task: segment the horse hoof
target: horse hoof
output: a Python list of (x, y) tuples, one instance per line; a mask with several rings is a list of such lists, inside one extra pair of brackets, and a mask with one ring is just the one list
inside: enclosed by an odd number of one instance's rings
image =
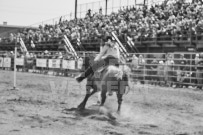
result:
[(82, 107), (78, 107), (77, 110), (80, 111), (84, 110), (86, 108)]
[(116, 120), (116, 118), (112, 113), (108, 113), (108, 117), (112, 120)]
[(77, 107), (77, 111), (78, 109), (80, 111), (85, 109), (85, 107), (81, 104)]

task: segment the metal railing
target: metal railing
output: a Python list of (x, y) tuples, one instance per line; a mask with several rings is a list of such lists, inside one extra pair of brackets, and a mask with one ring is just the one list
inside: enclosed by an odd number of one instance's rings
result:
[[(131, 68), (131, 72), (130, 77), (135, 81), (139, 81), (144, 84), (147, 83), (163, 86), (183, 86), (187, 87), (190, 86), (194, 86), (203, 87), (203, 65), (197, 63), (197, 59), (195, 57), (197, 53), (184, 53), (184, 59), (179, 57), (182, 53), (172, 53), (168, 54), (164, 53), (134, 53), (130, 55), (129, 60), (126, 64)], [(23, 58), (18, 58), (16, 63), (18, 72), (19, 71), (37, 73), (54, 75), (65, 76), (72, 76), (72, 77), (76, 75), (84, 69), (82, 65), (82, 59), (72, 59), (44, 57), (45, 58), (29, 58), (25, 57)], [(13, 64), (14, 62), (13, 57), (6, 57), (0, 54), (0, 70), (13, 70)], [(94, 56), (97, 54), (94, 52), (78, 52), (80, 55), (80, 57), (90, 56)], [(203, 60), (201, 57), (200, 60)]]

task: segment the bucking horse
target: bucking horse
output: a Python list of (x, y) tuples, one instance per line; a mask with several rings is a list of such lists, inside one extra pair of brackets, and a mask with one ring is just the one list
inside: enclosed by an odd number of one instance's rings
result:
[[(79, 104), (78, 109), (78, 110), (82, 110), (85, 109), (86, 103), (88, 101), (89, 97), (96, 93), (100, 91), (101, 93), (101, 98), (100, 105), (103, 106), (105, 102), (108, 90), (109, 91), (116, 92), (117, 96), (118, 103), (118, 107), (117, 112), (119, 113), (120, 111), (123, 98), (124, 93), (125, 94), (127, 86), (128, 86), (128, 82), (124, 81), (124, 77), (127, 77), (130, 72), (130, 68), (126, 65), (122, 64), (118, 67), (111, 65), (104, 67), (103, 67), (94, 73), (94, 74), (87, 77), (86, 91), (86, 95), (83, 101)], [(85, 56), (83, 60), (83, 70), (85, 70), (89, 67), (90, 63), (90, 61), (93, 61), (94, 57)]]

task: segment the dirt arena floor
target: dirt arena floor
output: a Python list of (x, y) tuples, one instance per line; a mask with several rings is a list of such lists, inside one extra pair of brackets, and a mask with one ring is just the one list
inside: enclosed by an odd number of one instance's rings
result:
[[(107, 97), (107, 99), (104, 107), (100, 107), (95, 104), (97, 100), (97, 94), (91, 97), (87, 104), (86, 110), (82, 111), (76, 111), (75, 109), (85, 96), (85, 81), (81, 84), (76, 83), (73, 78), (48, 76), (28, 73), (17, 73), (17, 86), (20, 90), (10, 90), (13, 86), (13, 72), (7, 71), (0, 71), (0, 135), (203, 135), (203, 91), (190, 88), (188, 89), (178, 89), (148, 85), (134, 84), (133, 89), (126, 95), (124, 95), (124, 99), (120, 115), (116, 113), (117, 103), (115, 92), (113, 96)], [(107, 116), (105, 112), (111, 112), (117, 119), (113, 120)]]

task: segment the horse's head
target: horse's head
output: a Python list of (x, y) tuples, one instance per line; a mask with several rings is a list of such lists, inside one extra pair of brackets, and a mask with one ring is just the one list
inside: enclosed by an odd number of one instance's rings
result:
[(92, 56), (85, 56), (83, 59), (83, 70), (86, 70), (91, 64), (94, 60), (94, 57)]

